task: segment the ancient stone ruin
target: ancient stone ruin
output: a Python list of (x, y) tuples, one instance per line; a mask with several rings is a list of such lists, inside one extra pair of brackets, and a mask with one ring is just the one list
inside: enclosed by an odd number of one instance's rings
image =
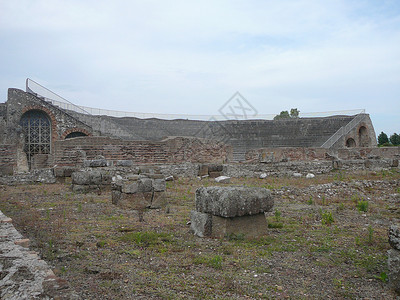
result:
[(246, 237), (256, 237), (266, 234), (267, 226), (266, 218), (264, 213), (272, 210), (273, 204), (273, 200), (270, 191), (264, 188), (230, 187), (202, 187), (197, 189), (195, 197), (196, 206), (196, 210), (191, 212), (191, 230), (199, 237), (211, 236), (220, 238), (231, 235), (242, 235)]
[(161, 174), (148, 174), (142, 175), (132, 174), (123, 178), (120, 176), (114, 179), (112, 186), (112, 203), (122, 208), (127, 209), (142, 210), (146, 208), (160, 208), (165, 205), (165, 198), (166, 182), (164, 176)]
[(389, 243), (392, 248), (388, 252), (388, 265), (389, 273), (388, 275), (390, 284), (392, 285), (396, 292), (400, 295), (400, 227), (392, 225), (389, 230)]

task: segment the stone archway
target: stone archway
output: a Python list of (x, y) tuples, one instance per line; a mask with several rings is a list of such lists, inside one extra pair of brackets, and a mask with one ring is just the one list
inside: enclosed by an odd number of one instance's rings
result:
[(356, 143), (354, 139), (352, 138), (348, 138), (346, 141), (346, 147), (350, 148), (355, 147), (356, 147)]
[(51, 122), (49, 116), (44, 112), (40, 110), (29, 110), (23, 114), (20, 121), (23, 131), (25, 137), (24, 150), (27, 155), (29, 165), (31, 164), (33, 156), (39, 154), (49, 154), (51, 150)]
[(361, 126), (358, 131), (359, 141), (359, 146), (362, 147), (368, 147), (370, 143), (369, 137), (368, 135), (368, 131), (366, 127), (365, 126)]

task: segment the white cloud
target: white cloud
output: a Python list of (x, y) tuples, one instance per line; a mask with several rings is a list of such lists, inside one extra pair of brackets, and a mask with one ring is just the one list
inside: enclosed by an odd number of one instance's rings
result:
[(370, 112), (384, 113), (399, 110), (400, 24), (400, 8), (396, 1), (284, 1), (177, 1), (0, 1), (0, 37), (2, 41), (0, 49), (0, 88), (6, 89), (5, 82), (27, 76), (32, 76), (57, 89), (57, 93), (74, 98), (82, 105), (150, 112), (213, 113), (238, 89), (262, 113), (274, 113), (297, 106), (301, 111), (330, 110), (365, 108)]

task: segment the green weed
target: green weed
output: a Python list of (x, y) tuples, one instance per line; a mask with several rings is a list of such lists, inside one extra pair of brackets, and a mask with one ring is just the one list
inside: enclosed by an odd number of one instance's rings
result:
[(362, 212), (367, 212), (368, 210), (368, 201), (367, 201), (362, 200), (358, 201), (356, 206), (359, 211)]
[(386, 282), (388, 281), (388, 277), (386, 273), (385, 272), (381, 272), (379, 276), (378, 275), (374, 275), (374, 278), (383, 281), (381, 282)]
[(328, 211), (322, 211), (321, 209), (320, 213), (321, 211), (321, 221), (323, 225), (327, 225), (329, 226), (334, 222), (334, 218), (332, 214), (332, 212)]
[(209, 256), (199, 256), (194, 258), (193, 261), (194, 264), (202, 264), (206, 265), (215, 269), (222, 269), (222, 262), (223, 260), (221, 256), (220, 255), (216, 255), (211, 257)]
[(140, 246), (146, 247), (150, 246), (154, 246), (163, 242), (169, 242), (173, 241), (171, 235), (164, 233), (160, 233), (149, 231), (147, 232), (131, 232), (127, 233), (120, 238), (122, 241), (127, 242), (132, 242)]

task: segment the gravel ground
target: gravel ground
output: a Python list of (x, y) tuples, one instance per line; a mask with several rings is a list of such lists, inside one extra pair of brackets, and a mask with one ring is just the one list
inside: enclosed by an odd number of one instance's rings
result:
[(400, 224), (400, 173), (396, 170), (379, 172), (335, 173), (318, 176), (312, 179), (298, 178), (232, 179), (231, 185), (255, 186), (265, 187), (272, 190), (275, 201), (274, 210), (266, 215), (269, 228), (266, 236), (250, 240), (242, 236), (229, 236), (224, 239), (198, 238), (189, 233), (189, 215), (194, 206), (194, 192), (197, 187), (219, 185), (211, 179), (180, 179), (167, 184), (168, 205), (162, 209), (145, 211), (144, 221), (140, 222), (136, 211), (122, 210), (112, 204), (110, 192), (104, 190), (102, 194), (72, 194), (69, 184), (0, 186), (0, 210), (13, 219), (15, 226), (26, 237), (31, 239), (32, 246), (51, 267), (56, 275), (67, 281), (82, 299), (254, 299), (397, 299), (387, 280), (387, 251), (390, 247), (387, 241), (387, 231), (390, 224)]

